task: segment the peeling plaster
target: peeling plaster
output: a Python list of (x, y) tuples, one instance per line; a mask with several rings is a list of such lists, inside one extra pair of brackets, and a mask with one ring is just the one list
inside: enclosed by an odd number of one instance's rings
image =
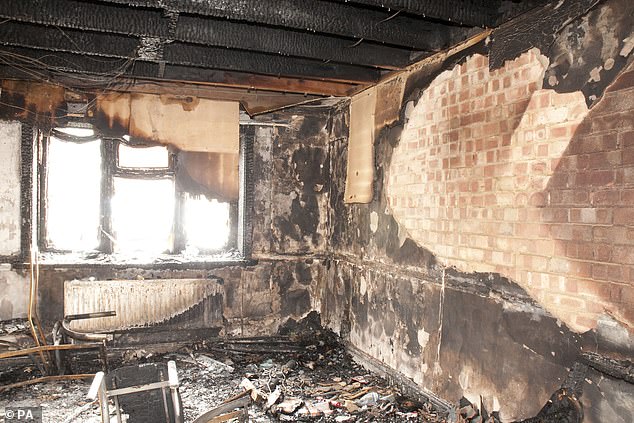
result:
[(17, 318), (22, 318), (26, 317), (28, 309), (29, 281), (27, 276), (2, 268), (0, 271), (0, 320), (5, 320)]
[(0, 155), (3, 159), (4, 164), (0, 169), (0, 217), (0, 255), (12, 255), (20, 253), (21, 239), (21, 152), (21, 125), (17, 122), (0, 121)]

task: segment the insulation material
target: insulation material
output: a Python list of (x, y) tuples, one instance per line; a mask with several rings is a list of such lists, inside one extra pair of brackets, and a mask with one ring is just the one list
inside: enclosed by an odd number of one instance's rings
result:
[(180, 184), (180, 189), (191, 194), (198, 194), (224, 202), (238, 201), (239, 195), (239, 154), (192, 152), (180, 152), (178, 158), (177, 183)]
[(64, 315), (68, 315), (107, 311), (115, 311), (117, 316), (72, 321), (71, 328), (82, 331), (96, 331), (121, 330), (166, 322), (187, 312), (202, 313), (202, 327), (209, 327), (222, 322), (222, 304), (219, 310), (209, 309), (219, 306), (212, 298), (224, 295), (223, 286), (215, 279), (157, 279), (155, 280), (117, 280), (97, 281), (73, 280), (64, 282)]
[(98, 98), (97, 108), (110, 129), (125, 128), (130, 136), (152, 142), (172, 145), (183, 151), (190, 151), (214, 153), (237, 154), (239, 150), (239, 102), (220, 101), (188, 96), (156, 95), (148, 94), (109, 94)]
[(346, 184), (344, 199), (345, 203), (369, 203), (373, 198), (374, 156), (373, 144), (374, 138), (376, 100), (376, 88), (370, 88), (352, 98), (350, 106), (350, 134), (349, 139)]

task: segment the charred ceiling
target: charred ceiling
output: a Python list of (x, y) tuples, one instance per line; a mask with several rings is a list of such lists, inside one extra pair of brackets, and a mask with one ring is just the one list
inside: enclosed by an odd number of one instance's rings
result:
[(122, 79), (135, 82), (153, 80), (190, 82), (243, 89), (328, 96), (342, 96), (374, 83), (387, 73), (401, 69), (419, 59), (449, 47), (486, 27), (499, 25), (502, 21), (541, 4), (544, 0), (516, 1), (463, 0), (459, 2), (394, 0), (316, 0), (308, 2), (297, 0), (166, 0), (158, 2), (147, 0), (8, 0), (0, 3), (0, 77), (54, 81), (69, 73), (72, 77), (64, 80), (67, 86), (79, 85), (80, 75), (91, 75), (87, 84), (96, 88), (110, 87)]

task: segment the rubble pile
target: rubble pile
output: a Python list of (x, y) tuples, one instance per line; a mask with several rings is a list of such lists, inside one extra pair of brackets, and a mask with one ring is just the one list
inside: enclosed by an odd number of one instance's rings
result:
[[(204, 345), (189, 358), (182, 355), (171, 355), (172, 359), (192, 364), (191, 357), (204, 365), (209, 371), (225, 379), (229, 374), (235, 375), (228, 384), (239, 382), (239, 387), (250, 394), (251, 402), (248, 408), (249, 421), (260, 422), (278, 421), (385, 422), (419, 421), (424, 422), (446, 422), (446, 417), (429, 403), (413, 400), (403, 396), (393, 387), (388, 386), (386, 381), (371, 373), (353, 361), (335, 334), (321, 327), (318, 314), (310, 314), (300, 322), (290, 320), (281, 328), (277, 337), (268, 338), (265, 343), (241, 344), (239, 349), (231, 341), (219, 348), (217, 344)], [(189, 385), (184, 381), (182, 392), (183, 402), (187, 404), (186, 398), (190, 396)]]
[(498, 412), (496, 411), (489, 413), (484, 405), (484, 404), (481, 398), (479, 407), (463, 397), (459, 403), (459, 407), (460, 423), (502, 423)]
[[(318, 315), (310, 315), (300, 322), (290, 321), (282, 327), (276, 336), (264, 337), (211, 339), (201, 343), (187, 345), (165, 352), (148, 345), (140, 349), (110, 350), (110, 367), (174, 360), (177, 365), (181, 396), (186, 422), (228, 421), (241, 422), (311, 421), (320, 422), (447, 422), (447, 416), (425, 401), (407, 398), (384, 380), (355, 363), (347, 353), (335, 334), (321, 327)], [(43, 406), (44, 422), (100, 422), (99, 404), (86, 399), (90, 381), (66, 381), (34, 385), (0, 392), (0, 405)], [(114, 406), (110, 413), (114, 417)]]

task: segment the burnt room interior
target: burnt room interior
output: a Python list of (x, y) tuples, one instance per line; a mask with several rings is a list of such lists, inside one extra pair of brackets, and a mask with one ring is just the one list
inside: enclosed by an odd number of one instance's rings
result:
[[(0, 200), (0, 418), (11, 422), (12, 406), (39, 407), (44, 422), (358, 421), (631, 423), (634, 417), (634, 4), (629, 0), (423, 0), (10, 0), (0, 2)], [(134, 398), (152, 406), (162, 417), (134, 417)]]

